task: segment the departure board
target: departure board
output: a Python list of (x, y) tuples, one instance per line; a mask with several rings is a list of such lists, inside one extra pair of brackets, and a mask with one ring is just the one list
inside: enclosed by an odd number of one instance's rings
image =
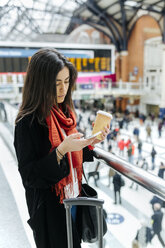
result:
[(107, 71), (111, 71), (111, 62), (110, 57), (98, 57), (94, 58), (68, 58), (68, 60), (72, 63), (73, 63), (76, 68), (78, 72), (94, 72)]
[[(103, 71), (108, 72), (113, 72), (114, 70), (114, 63), (112, 63), (114, 60), (111, 49), (91, 49), (87, 50), (87, 48), (83, 50), (84, 49), (62, 49), (62, 47), (59, 51), (72, 63), (73, 63), (76, 68), (78, 72), (99, 72)], [(37, 49), (31, 48), (27, 49), (23, 48), (13, 48), (9, 47), (11, 48), (0, 48), (0, 72), (25, 72), (32, 55), (37, 51)]]

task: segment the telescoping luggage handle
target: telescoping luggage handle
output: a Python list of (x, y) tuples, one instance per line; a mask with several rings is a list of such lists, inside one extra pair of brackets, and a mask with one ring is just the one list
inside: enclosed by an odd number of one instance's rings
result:
[(73, 247), (72, 227), (71, 210), (72, 205), (78, 205), (95, 206), (97, 209), (98, 227), (98, 232), (99, 248), (103, 248), (103, 212), (103, 208), (104, 200), (97, 199), (85, 197), (77, 197), (79, 198), (74, 198), (66, 199), (63, 201), (66, 209), (66, 218), (67, 230), (68, 248), (73, 248)]

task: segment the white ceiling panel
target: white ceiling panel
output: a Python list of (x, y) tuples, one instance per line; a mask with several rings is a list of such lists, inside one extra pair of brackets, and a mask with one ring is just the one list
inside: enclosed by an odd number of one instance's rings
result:
[(157, 0), (144, 0), (144, 4), (149, 4), (150, 6), (155, 4), (155, 3), (159, 1)]
[(162, 8), (165, 7), (165, 3), (163, 1), (159, 3), (156, 5)]
[(121, 10), (121, 6), (118, 4), (116, 4), (111, 7), (107, 9), (107, 13), (112, 14), (117, 12)]
[(83, 11), (83, 13), (79, 14), (83, 17), (87, 17), (85, 18), (90, 17), (93, 15), (89, 10), (84, 10), (86, 11)]
[(98, 1), (98, 6), (104, 9), (105, 8), (106, 8), (111, 5), (113, 5), (116, 1), (117, 0), (113, 0), (107, 1), (103, 0), (99, 2)]
[(120, 19), (122, 15), (121, 16), (121, 12), (120, 12), (114, 15), (115, 20), (116, 19)]

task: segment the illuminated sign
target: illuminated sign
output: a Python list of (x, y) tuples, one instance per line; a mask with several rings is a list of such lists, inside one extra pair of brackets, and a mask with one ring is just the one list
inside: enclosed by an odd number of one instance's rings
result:
[(76, 68), (78, 72), (92, 72), (109, 71), (110, 73), (111, 69), (111, 63), (110, 65), (111, 60), (110, 57), (97, 57), (95, 58), (68, 58), (68, 59)]

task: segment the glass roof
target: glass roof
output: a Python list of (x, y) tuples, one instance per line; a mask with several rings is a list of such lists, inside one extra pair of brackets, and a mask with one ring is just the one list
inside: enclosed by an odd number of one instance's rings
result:
[(40, 34), (64, 34), (70, 22), (73, 12), (77, 8), (79, 8), (80, 4), (83, 4), (86, 0), (77, 1), (71, 0), (0, 0), (0, 19), (1, 23), (0, 28), (0, 40), (10, 40), (14, 41), (19, 40), (30, 40), (34, 37)]
[[(102, 30), (116, 39), (117, 36), (121, 39), (123, 24), (124, 23), (127, 34), (131, 30), (138, 17), (145, 14), (153, 16), (161, 27), (162, 24), (163, 16), (165, 9), (165, 0), (0, 0), (0, 19), (1, 23), (0, 28), (0, 40), (5, 41), (47, 41), (55, 38), (52, 35), (56, 34), (56, 41), (59, 35), (63, 34), (65, 35), (70, 33), (75, 28), (76, 24), (80, 24), (84, 23), (93, 27), (99, 30)], [(64, 39), (59, 36), (59, 39)]]

